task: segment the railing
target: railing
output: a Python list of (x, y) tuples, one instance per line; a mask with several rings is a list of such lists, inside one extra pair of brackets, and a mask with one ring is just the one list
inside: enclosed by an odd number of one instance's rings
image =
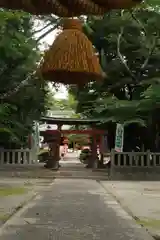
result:
[(17, 149), (15, 150), (9, 149), (5, 150), (0, 150), (0, 165), (7, 164), (32, 164), (36, 162), (37, 162), (35, 151), (34, 151), (31, 149)]
[(111, 152), (111, 178), (114, 179), (124, 180), (128, 179), (141, 180), (155, 180), (159, 179), (160, 181), (160, 153), (154, 153), (149, 151), (145, 152), (115, 152), (113, 149)]
[(151, 167), (160, 166), (160, 153), (153, 153), (148, 151), (146, 152), (118, 152), (112, 151), (111, 156), (112, 161), (112, 165), (120, 167), (125, 167), (130, 166), (135, 167), (139, 166), (138, 167), (142, 166), (143, 167)]

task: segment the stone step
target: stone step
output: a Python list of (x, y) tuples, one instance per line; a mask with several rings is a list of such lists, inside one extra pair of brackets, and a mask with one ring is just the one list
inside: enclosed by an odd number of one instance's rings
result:
[(52, 178), (55, 179), (53, 178), (58, 179), (86, 179), (101, 180), (108, 180), (109, 178), (109, 176), (105, 175), (107, 176), (92, 176), (88, 175), (90, 176), (85, 175), (87, 176), (81, 175), (78, 176), (74, 175), (61, 175), (57, 176), (59, 175), (55, 176), (56, 175), (52, 176), (41, 176), (37, 178), (41, 178), (48, 179)]
[[(43, 175), (39, 176), (41, 175), (36, 176), (32, 175), (18, 175), (20, 176), (15, 175), (13, 176), (12, 177), (12, 178), (29, 179), (47, 179), (45, 180), (49, 179), (47, 180), (52, 179), (90, 179), (99, 181), (108, 180), (109, 180), (109, 176), (61, 176), (63, 175), (59, 176), (46, 176), (48, 175), (41, 176)], [(8, 177), (10, 177), (9, 175)]]
[(73, 164), (73, 166), (69, 165), (65, 166), (63, 166), (57, 171), (46, 169), (41, 165), (35, 166), (37, 165), (27, 166), (21, 166), (23, 165), (15, 166), (1, 166), (0, 171), (0, 176), (1, 178), (6, 177), (11, 177), (30, 178), (42, 178), (47, 179), (62, 178), (66, 178), (95, 179), (95, 180), (104, 179), (104, 180), (108, 179), (108, 170), (106, 169), (89, 169), (85, 168), (83, 164), (77, 165)]

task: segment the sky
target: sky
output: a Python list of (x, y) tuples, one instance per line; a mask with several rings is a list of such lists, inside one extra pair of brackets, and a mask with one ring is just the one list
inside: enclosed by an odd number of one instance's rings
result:
[[(57, 34), (57, 30), (54, 31), (46, 36), (41, 42), (42, 45), (41, 46), (42, 51), (43, 51), (49, 43), (50, 46), (53, 42)], [(58, 90), (59, 91), (55, 93), (54, 97), (58, 99), (66, 99), (68, 97), (68, 93), (66, 87), (63, 85), (62, 84)], [(55, 90), (52, 86), (52, 84), (49, 84), (49, 86), (51, 90), (51, 91), (55, 92)], [(43, 32), (39, 33), (42, 34), (42, 33)]]

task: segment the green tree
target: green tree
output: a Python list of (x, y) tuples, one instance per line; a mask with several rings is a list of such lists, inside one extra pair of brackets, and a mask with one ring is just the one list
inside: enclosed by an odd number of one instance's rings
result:
[(28, 135), (32, 132), (32, 128), (34, 120), (39, 120), (41, 114), (45, 112), (46, 108), (47, 94), (48, 91), (47, 86), (43, 80), (38, 78), (34, 73), (41, 56), (37, 43), (33, 37), (33, 21), (29, 14), (19, 12), (5, 11), (1, 9), (0, 12), (0, 32), (1, 36), (0, 41), (0, 50), (1, 54), (0, 63), (0, 84), (1, 82), (0, 97), (1, 101), (0, 108), (0, 130), (1, 128), (0, 137), (0, 144), (5, 147), (18, 146), (26, 144)]
[[(84, 30), (96, 48), (99, 55), (102, 67), (106, 73), (107, 77), (104, 82), (100, 85), (91, 82), (84, 90), (80, 92), (72, 88), (72, 91), (78, 100), (77, 111), (88, 117), (99, 118), (103, 126), (108, 127), (115, 132), (115, 123), (120, 122), (126, 124), (127, 131), (130, 132), (130, 139), (131, 137), (131, 125), (134, 133), (135, 133), (135, 125), (139, 132), (138, 124), (144, 132), (141, 135), (147, 134), (149, 140), (149, 144), (145, 142), (146, 147), (155, 150), (155, 142), (157, 129), (159, 129), (159, 118), (157, 113), (158, 109), (159, 101), (160, 50), (160, 29), (158, 23), (160, 19), (159, 13), (153, 9), (137, 9), (131, 12), (127, 11), (114, 11), (105, 15), (103, 18), (88, 17)], [(142, 127), (147, 126), (149, 130)]]

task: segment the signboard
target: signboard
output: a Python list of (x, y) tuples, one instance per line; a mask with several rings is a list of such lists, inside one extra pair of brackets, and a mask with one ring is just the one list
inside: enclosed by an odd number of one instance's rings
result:
[(123, 124), (117, 124), (116, 129), (115, 145), (115, 151), (120, 152), (124, 151), (123, 150), (123, 144), (124, 132), (124, 128)]

